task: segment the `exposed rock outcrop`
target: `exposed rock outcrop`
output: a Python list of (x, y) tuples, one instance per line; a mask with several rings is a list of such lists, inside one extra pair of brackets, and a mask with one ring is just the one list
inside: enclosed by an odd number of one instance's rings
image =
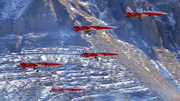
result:
[(5, 22), (4, 20), (0, 26), (0, 36), (4, 36), (8, 34), (12, 33), (12, 20), (10, 19), (6, 19)]
[(159, 33), (157, 29), (156, 24), (152, 18), (144, 18), (142, 24), (142, 28), (141, 35), (145, 37), (149, 42), (151, 45), (160, 46), (163, 44), (161, 43), (162, 41)]
[(14, 29), (13, 32), (16, 33), (24, 33), (28, 31), (28, 32), (31, 31), (53, 31), (58, 30), (59, 26), (59, 22), (55, 12), (53, 2), (50, 0), (39, 0), (37, 1), (35, 0), (29, 7), (23, 15), (17, 20), (15, 25), (13, 29)]
[(14, 48), (16, 52), (17, 51), (18, 52), (20, 50), (17, 50), (21, 48), (20, 47), (22, 40), (22, 36), (16, 35), (17, 41), (16, 39), (16, 44)]
[(11, 33), (18, 34), (24, 34), (28, 32), (35, 31), (54, 31), (59, 29), (60, 27), (60, 23), (55, 12), (54, 3), (50, 0), (40, 0), (36, 1), (36, 0), (27, 8), (26, 12), (23, 13), (20, 18), (15, 21), (15, 23), (10, 19), (6, 19), (0, 26), (0, 32), (3, 33), (1, 36), (6, 35)]

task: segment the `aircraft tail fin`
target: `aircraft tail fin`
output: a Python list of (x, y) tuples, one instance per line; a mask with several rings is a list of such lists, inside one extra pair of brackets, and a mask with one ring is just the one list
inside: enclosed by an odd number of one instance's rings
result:
[(29, 62), (25, 61), (21, 56), (21, 59), (20, 64), (27, 63)]
[(57, 89), (57, 88), (53, 83), (52, 88), (52, 90)]
[(129, 6), (128, 8), (127, 6), (126, 11), (125, 13), (127, 14), (130, 13), (134, 13)]
[(89, 53), (84, 47), (83, 54), (85, 53)]
[(82, 26), (79, 21), (75, 20), (73, 27), (81, 27)]

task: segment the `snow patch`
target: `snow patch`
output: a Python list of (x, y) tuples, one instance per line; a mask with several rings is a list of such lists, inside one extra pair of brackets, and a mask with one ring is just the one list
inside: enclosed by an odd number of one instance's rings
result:
[(163, 74), (174, 87), (180, 92), (180, 83), (179, 85), (178, 81), (174, 80), (174, 78), (172, 76), (168, 71), (160, 62), (156, 61), (154, 62), (156, 63)]
[(41, 61), (47, 61), (46, 55), (43, 55), (39, 58), (41, 58)]
[(150, 60), (155, 66), (158, 71), (159, 69), (159, 68), (155, 61), (156, 60)]
[(41, 93), (40, 98), (46, 98), (49, 94), (49, 93), (48, 89), (45, 88)]
[(88, 6), (89, 4), (89, 2), (87, 1), (85, 2), (79, 1), (80, 4), (84, 6)]

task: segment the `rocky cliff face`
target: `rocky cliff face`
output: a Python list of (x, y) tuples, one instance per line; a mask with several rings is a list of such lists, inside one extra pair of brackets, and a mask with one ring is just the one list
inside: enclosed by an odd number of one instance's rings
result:
[[(59, 94), (49, 94), (47, 89), (49, 89), (52, 82), (58, 84), (65, 86), (70, 86), (78, 85), (90, 90), (85, 93), (75, 94), (68, 93), (65, 97), (66, 100), (76, 100), (80, 99), (93, 100), (101, 99), (106, 100), (110, 99), (135, 100), (180, 100), (180, 79), (179, 66), (180, 35), (179, 31), (180, 19), (179, 20), (180, 6), (179, 1), (167, 0), (85, 0), (15, 0), (12, 2), (5, 0), (0, 2), (0, 49), (1, 54), (0, 61), (6, 64), (1, 66), (1, 70), (3, 77), (1, 78), (4, 91), (0, 91), (7, 94), (7, 96), (13, 94), (20, 96), (22, 92), (30, 96), (37, 95), (32, 99), (36, 100), (39, 99), (46, 100), (51, 98), (54, 99), (58, 99)], [(16, 71), (16, 65), (20, 60), (20, 55), (30, 60), (33, 59), (44, 61), (67, 62), (70, 64), (64, 66), (66, 69), (58, 67), (52, 68), (49, 70), (48, 68), (44, 68), (42, 73), (37, 76), (35, 74), (30, 72), (32, 70), (26, 70), (26, 73), (21, 74), (23, 70)], [(69, 56), (63, 55), (69, 53), (81, 53), (84, 46), (91, 51), (110, 51), (122, 53), (122, 54), (114, 59), (105, 58), (98, 62), (88, 59), (77, 58), (76, 56)], [(116, 26), (119, 28), (110, 30), (93, 31), (91, 36), (89, 36), (84, 32), (75, 33), (69, 29), (73, 26), (73, 20), (79, 20), (83, 25), (100, 24)], [(125, 12), (127, 6), (131, 7), (133, 11), (140, 11), (147, 10), (165, 12), (170, 15), (158, 16), (144, 17), (142, 22), (137, 18), (126, 18), (122, 16)], [(23, 83), (13, 88), (13, 89), (24, 88), (14, 93), (8, 90), (7, 84), (11, 85), (16, 81)], [(47, 55), (44, 53), (55, 53), (63, 54), (61, 55)], [(21, 79), (26, 75), (27, 82), (21, 82)], [(30, 86), (32, 94), (28, 92), (29, 87), (25, 88), (26, 86)], [(19, 97), (26, 100), (31, 99), (32, 98), (25, 97)], [(120, 91), (121, 98), (113, 97), (118, 95)], [(7, 99), (2, 93), (0, 96), (3, 99)], [(19, 53), (21, 50), (21, 55), (17, 54), (13, 54), (13, 52)], [(15, 78), (10, 72), (16, 73)], [(36, 81), (32, 78), (37, 77)], [(34, 51), (37, 55), (33, 55)], [(43, 80), (45, 76), (47, 80)], [(106, 93), (102, 92), (109, 92), (112, 94)], [(4, 68), (8, 66), (8, 69)]]

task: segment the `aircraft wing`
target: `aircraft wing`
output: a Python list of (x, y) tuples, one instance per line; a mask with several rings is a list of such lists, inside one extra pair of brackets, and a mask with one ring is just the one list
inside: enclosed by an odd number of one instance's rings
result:
[(148, 14), (141, 14), (141, 18), (142, 17), (148, 16)]
[(86, 28), (88, 31), (92, 31), (97, 29), (93, 26), (86, 26)]
[(38, 63), (32, 63), (36, 68), (43, 67), (45, 65)]
[(105, 56), (103, 54), (98, 54), (97, 57)]

